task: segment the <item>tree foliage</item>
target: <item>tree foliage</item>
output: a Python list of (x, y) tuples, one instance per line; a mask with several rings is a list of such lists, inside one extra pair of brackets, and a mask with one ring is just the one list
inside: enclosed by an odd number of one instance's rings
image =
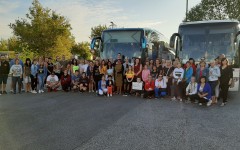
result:
[(54, 56), (57, 53), (65, 54), (66, 55), (70, 55), (70, 49), (74, 42), (73, 38), (70, 31), (71, 27), (67, 19), (60, 15), (50, 9), (42, 7), (38, 0), (33, 0), (32, 6), (29, 9), (29, 13), (27, 14), (25, 19), (18, 19), (13, 23), (9, 25), (13, 32), (16, 37), (20, 40), (23, 45), (27, 45), (28, 49), (37, 54), (50, 56)]
[(231, 19), (235, 19), (240, 20), (240, 1), (238, 0), (230, 0), (232, 1), (226, 0), (202, 0), (201, 2), (191, 9), (188, 13), (187, 21), (193, 21), (212, 20), (216, 20)]
[(90, 47), (90, 43), (88, 42), (80, 42), (82, 43), (75, 44), (72, 48), (71, 50), (72, 54), (77, 55), (81, 58), (85, 59), (89, 59), (91, 58)]
[(91, 39), (95, 37), (101, 37), (103, 31), (107, 29), (107, 26), (105, 25), (99, 25), (91, 28), (91, 33), (90, 37)]

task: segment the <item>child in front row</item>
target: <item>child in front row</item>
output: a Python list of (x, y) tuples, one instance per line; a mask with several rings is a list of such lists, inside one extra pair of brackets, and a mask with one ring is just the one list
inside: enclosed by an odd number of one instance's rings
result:
[(108, 89), (107, 94), (108, 98), (110, 95), (112, 98), (113, 89), (114, 81), (113, 83), (112, 76), (110, 75), (108, 75), (108, 79), (106, 83), (107, 85), (107, 91)]

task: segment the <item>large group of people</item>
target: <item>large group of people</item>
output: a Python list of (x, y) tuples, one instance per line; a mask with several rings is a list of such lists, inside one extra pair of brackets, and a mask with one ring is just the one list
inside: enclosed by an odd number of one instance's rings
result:
[[(15, 94), (22, 93), (23, 89), (27, 93), (32, 93), (34, 94), (46, 92), (56, 92), (60, 90), (67, 92), (95, 92), (100, 96), (104, 95), (108, 97), (115, 95), (127, 95), (141, 96), (147, 99), (156, 99), (165, 98), (174, 101), (184, 101), (188, 103), (197, 103), (201, 105), (205, 104), (209, 106), (215, 103), (216, 104), (221, 97), (222, 99), (221, 107), (227, 104), (229, 88), (233, 80), (233, 71), (227, 60), (223, 54), (219, 56), (208, 64), (203, 57), (197, 65), (194, 59), (190, 58), (184, 65), (178, 57), (173, 60), (158, 59), (154, 60), (150, 59), (142, 60), (139, 58), (123, 58), (120, 52), (115, 60), (111, 59), (103, 60), (99, 58), (92, 60), (77, 59), (73, 57), (69, 60), (65, 59), (64, 54), (61, 59), (58, 55), (54, 60), (49, 57), (40, 57), (32, 60), (28, 58), (23, 62), (16, 53), (16, 57), (9, 62), (4, 55), (1, 56), (0, 71), (0, 95), (7, 94), (6, 85), (10, 84), (11, 92)], [(9, 73), (12, 77), (11, 83), (8, 83)]]

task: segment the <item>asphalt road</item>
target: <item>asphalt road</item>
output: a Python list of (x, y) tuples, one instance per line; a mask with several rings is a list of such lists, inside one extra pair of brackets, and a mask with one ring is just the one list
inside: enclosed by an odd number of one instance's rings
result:
[(102, 97), (98, 97), (93, 94), (68, 93), (58, 92), (57, 93), (31, 94), (26, 94), (16, 95), (10, 94), (0, 96), (0, 150), (119, 150), (175, 150), (190, 150), (194, 149), (203, 150), (209, 149), (214, 150), (240, 150), (240, 108), (239, 93), (232, 96), (230, 102), (226, 107), (222, 108), (218, 106), (207, 107), (164, 100), (160, 100), (146, 101), (139, 98), (131, 97), (115, 96), (111, 98)]

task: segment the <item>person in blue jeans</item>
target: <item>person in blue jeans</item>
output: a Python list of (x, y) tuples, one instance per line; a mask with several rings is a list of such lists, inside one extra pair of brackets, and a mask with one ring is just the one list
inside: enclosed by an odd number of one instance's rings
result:
[(155, 93), (155, 97), (156, 99), (159, 98), (166, 96), (167, 82), (164, 80), (163, 75), (159, 75), (157, 79), (155, 81), (155, 90), (154, 88)]
[(44, 91), (44, 82), (47, 75), (47, 69), (45, 65), (44, 66), (44, 62), (40, 62), (37, 66), (37, 72), (38, 76), (36, 77), (38, 77), (39, 87), (39, 92), (37, 93), (43, 93)]

